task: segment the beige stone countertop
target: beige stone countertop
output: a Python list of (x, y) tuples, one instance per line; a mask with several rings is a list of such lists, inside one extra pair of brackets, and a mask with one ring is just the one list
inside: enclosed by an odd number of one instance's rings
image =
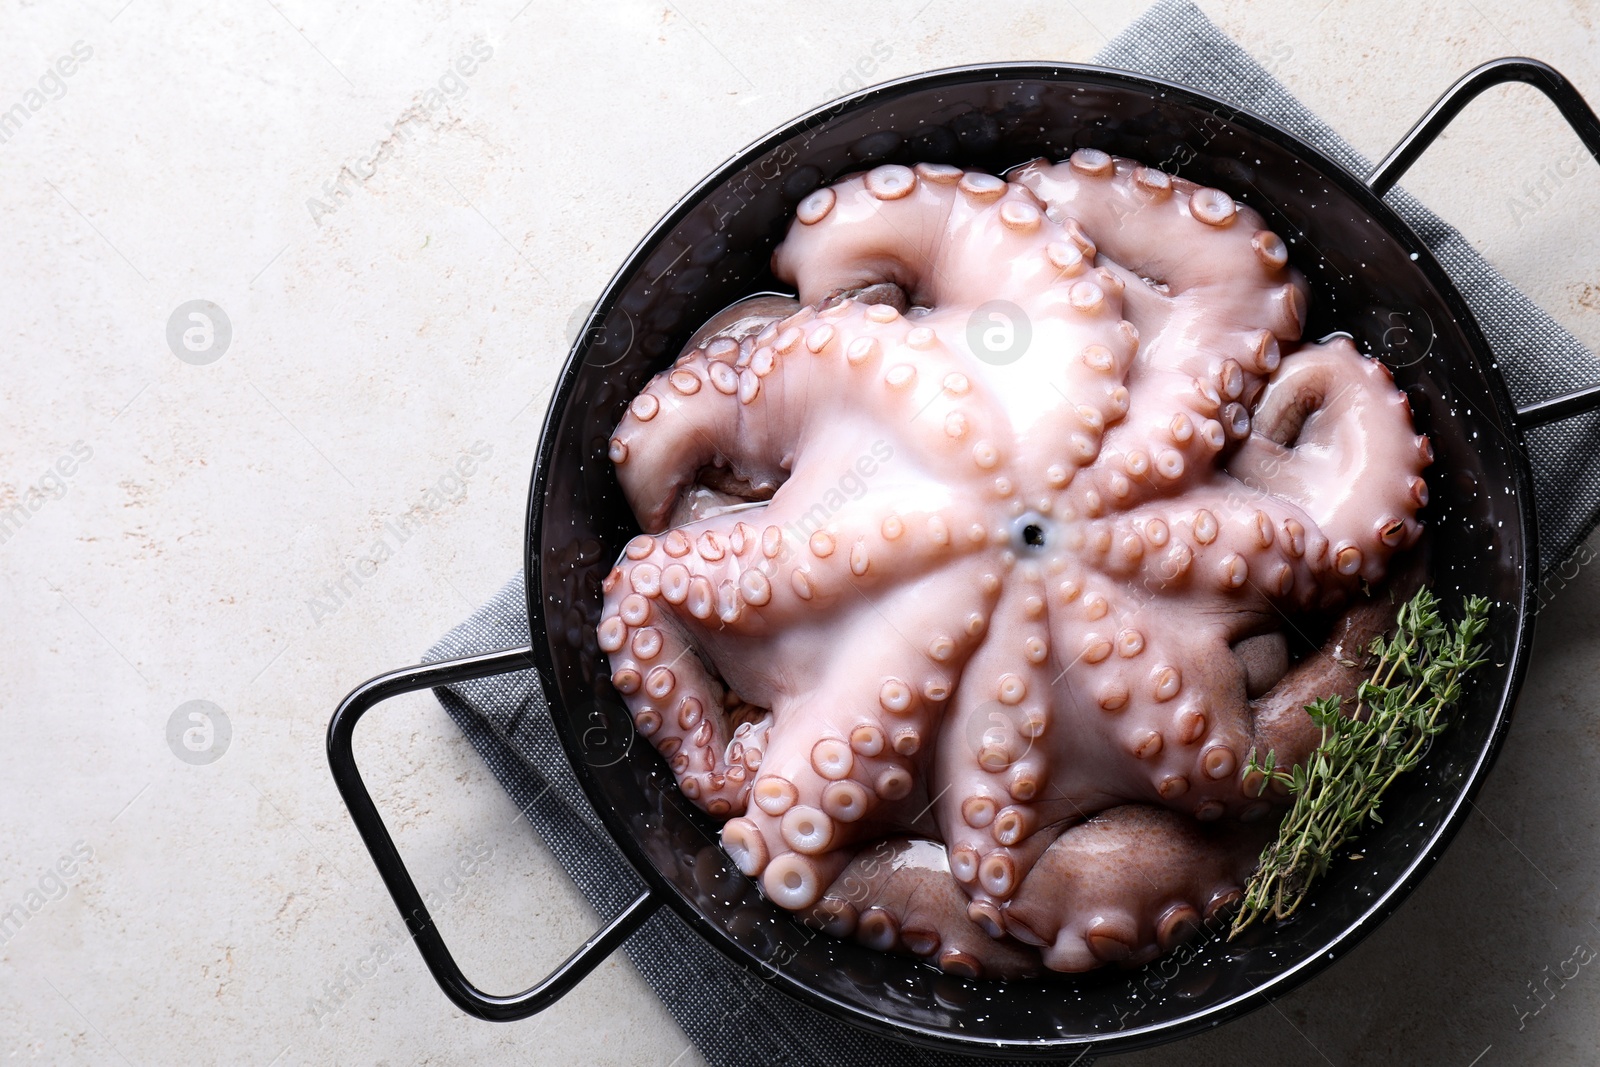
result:
[[(73, 0), (51, 3), (0, 3), (0, 113), (22, 103), (26, 118), (0, 137), (0, 338), (0, 510), (34, 501), (0, 544), (6, 639), (0, 645), (0, 911), (23, 909), (0, 934), (0, 1062), (65, 1064), (697, 1064), (700, 1058), (621, 953), (543, 1016), (508, 1026), (473, 1021), (450, 1006), (396, 930), (397, 916), (329, 778), (321, 737), (334, 702), (363, 677), (410, 662), (520, 567), (524, 495), (547, 394), (578, 316), (651, 223), (712, 167), (770, 129), (850, 88), (857, 63), (873, 56), (873, 80), (988, 60), (1086, 60), (1144, 7), (1143, 0), (974, 5), (948, 0), (782, 6), (714, 0), (589, 4), (490, 0), (407, 5), (286, 0)], [(1106, 1059), (1107, 1064), (1591, 1064), (1600, 1041), (1600, 974), (1542, 985), (1579, 946), (1600, 947), (1600, 735), (1593, 700), (1600, 671), (1600, 573), (1583, 568), (1548, 608), (1514, 729), (1458, 840), (1400, 912), (1335, 967), (1274, 1005), (1179, 1047)], [(432, 698), (418, 696), (363, 734), (357, 753), (420, 883), (441, 890), (440, 921), (468, 973), (489, 989), (520, 988), (566, 955), (596, 920)], [(1494, 55), (1528, 54), (1550, 61), (1600, 102), (1600, 29), (1581, 0), (1433, 0), (1423, 3), (1201, 0), (1207, 13), (1361, 150), (1379, 156), (1458, 74)], [(1495, 90), (1466, 113), (1405, 183), (1590, 346), (1600, 342), (1600, 175), (1542, 97), (1521, 86)], [(190, 300), (214, 300), (232, 325), (225, 352), (209, 364), (174, 357), (167, 323)], [(192, 701), (209, 702), (218, 760), (184, 762), (168, 724), (191, 725)], [(386, 523), (422, 516), (382, 554)], [(314, 1007), (337, 984), (345, 991), (336, 1011)], [(466, 879), (448, 873), (462, 855), (479, 856)]]

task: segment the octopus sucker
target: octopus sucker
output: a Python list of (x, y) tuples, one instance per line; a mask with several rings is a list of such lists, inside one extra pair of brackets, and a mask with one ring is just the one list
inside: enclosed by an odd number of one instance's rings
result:
[(760, 874), (766, 867), (770, 857), (766, 842), (752, 822), (743, 818), (735, 818), (724, 825), (721, 834), (722, 845), (742, 873), (752, 877)]
[[(717, 314), (625, 405), (604, 445), (639, 527), (604, 580), (595, 637), (616, 691), (691, 803), (723, 821), (722, 847), (770, 899), (822, 930), (976, 979), (1140, 964), (1178, 945), (1236, 897), (1289, 798), (1246, 765), (1250, 752), (1288, 768), (1308, 758), (1320, 734), (1303, 709), (1316, 697), (1354, 694), (1360, 651), (1393, 620), (1390, 592), (1413, 580), (1433, 452), (1392, 372), (1342, 338), (1302, 342), (1311, 294), (1285, 243), (1248, 203), (1092, 147), (1061, 162), (1036, 161), (999, 176), (937, 163), (879, 165), (814, 190), (802, 200), (770, 266), (795, 297), (752, 296)], [(1032, 339), (1017, 343), (1016, 321), (983, 317), (1004, 304), (1022, 310)]]
[(843, 857), (829, 856), (821, 859), (786, 851), (770, 861), (762, 873), (761, 884), (767, 895), (781, 906), (798, 911), (814, 905), (842, 866)]

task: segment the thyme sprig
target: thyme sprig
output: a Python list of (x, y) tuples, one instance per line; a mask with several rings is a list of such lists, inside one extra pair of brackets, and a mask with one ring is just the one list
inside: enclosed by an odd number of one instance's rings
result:
[(1449, 725), (1448, 711), (1462, 696), (1462, 676), (1485, 661), (1479, 639), (1486, 626), (1490, 602), (1481, 596), (1465, 599), (1461, 620), (1451, 623), (1441, 616), (1437, 598), (1425, 587), (1401, 607), (1392, 634), (1374, 639), (1368, 651), (1375, 663), (1371, 676), (1357, 687), (1355, 713), (1343, 715), (1337, 695), (1313, 701), (1305, 709), (1322, 732), (1320, 742), (1309, 758), (1290, 771), (1274, 768), (1275, 752), (1262, 763), (1253, 748), (1245, 766), (1261, 774), (1261, 792), (1273, 778), (1286, 784), (1295, 799), (1275, 839), (1264, 848), (1230, 930), (1230, 939), (1265, 914), (1280, 920), (1293, 915), (1343, 844), (1367, 822), (1382, 822), (1376, 807), (1394, 779), (1418, 766), (1431, 739)]

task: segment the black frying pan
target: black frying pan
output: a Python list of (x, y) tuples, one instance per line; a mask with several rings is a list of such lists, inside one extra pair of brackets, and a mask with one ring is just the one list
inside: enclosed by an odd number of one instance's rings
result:
[[(462, 1011), (491, 1020), (521, 1019), (553, 1004), (664, 903), (737, 964), (827, 1014), (883, 1035), (956, 1053), (1048, 1057), (1149, 1046), (1213, 1026), (1296, 987), (1354, 946), (1409, 894), (1455, 834), (1505, 735), (1532, 641), (1537, 568), (1533, 488), (1523, 431), (1600, 407), (1600, 385), (1517, 410), (1467, 304), (1431, 252), (1381, 198), (1465, 104), (1491, 85), (1521, 80), (1545, 92), (1599, 159), (1600, 121), (1560, 73), (1531, 59), (1501, 59), (1476, 69), (1451, 88), (1369, 177), (1359, 178), (1291, 134), (1194, 90), (1119, 71), (1077, 65), (1001, 64), (936, 71), (866, 90), (792, 122), (735, 157), (692, 190), (646, 237), (606, 288), (566, 363), (547, 416), (528, 503), (526, 572), (531, 646), (393, 672), (369, 681), (347, 696), (329, 724), (329, 763), (347, 805), (433, 976)], [(734, 871), (696, 871), (691, 858), (717, 839), (717, 826), (680, 799), (667, 767), (636, 735), (594, 640), (602, 577), (636, 528), (607, 461), (607, 440), (625, 404), (708, 316), (748, 293), (779, 288), (766, 266), (797, 201), (822, 182), (883, 162), (947, 161), (996, 173), (1038, 156), (1061, 159), (1085, 145), (1135, 158), (1229, 193), (1256, 208), (1287, 241), (1312, 290), (1307, 338), (1341, 329), (1392, 366), (1439, 458), (1429, 473), (1432, 580), (1447, 600), (1475, 592), (1496, 601), (1490, 663), (1477, 672), (1455, 723), (1385, 801), (1384, 822), (1363, 835), (1364, 862), (1337, 864), (1298, 918), (1129, 972), (984, 983), (944, 974), (922, 963), (814, 934)], [(487, 996), (466, 980), (451, 957), (362, 782), (350, 748), (356, 721), (388, 696), (536, 666), (557, 731), (590, 802), (649, 888), (540, 984), (515, 996)], [(1430, 323), (1431, 338), (1396, 323)]]

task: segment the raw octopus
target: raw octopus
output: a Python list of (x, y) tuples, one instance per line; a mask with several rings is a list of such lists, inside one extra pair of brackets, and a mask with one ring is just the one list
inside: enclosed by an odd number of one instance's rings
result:
[(801, 201), (771, 266), (797, 297), (754, 296), (717, 315), (630, 403), (609, 445), (617, 476), (641, 528), (607, 578), (598, 639), (638, 730), (668, 762), (684, 797), (724, 822), (722, 847), (771, 900), (829, 931), (975, 978), (1141, 964), (1170, 949), (1235, 900), (1281, 814), (1287, 791), (1246, 767), (1251, 751), (1286, 768), (1305, 759), (1319, 738), (1304, 703), (1355, 688), (1364, 645), (1393, 619), (1380, 587), (1395, 555), (1419, 539), (1431, 450), (1388, 370), (1343, 337), (1302, 345), (1308, 293), (1283, 241), (1230, 195), (1092, 148), (1056, 165), (1036, 160), (1003, 178), (942, 164), (886, 165), (818, 189)]

